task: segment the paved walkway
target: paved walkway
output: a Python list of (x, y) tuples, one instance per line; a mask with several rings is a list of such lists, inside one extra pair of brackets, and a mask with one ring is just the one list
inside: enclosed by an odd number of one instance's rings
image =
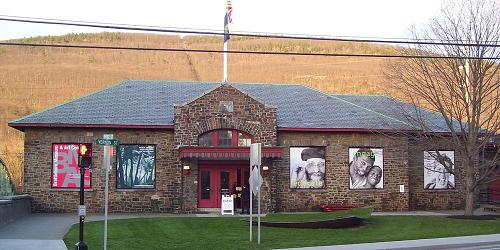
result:
[(495, 234), (491, 235), (487, 235), (467, 236), (430, 239), (414, 240), (383, 242), (374, 243), (354, 244), (346, 245), (324, 246), (317, 247), (295, 248), (289, 248), (296, 250), (328, 250), (332, 249), (339, 250), (374, 250), (391, 249), (391, 250), (400, 249), (422, 250), (431, 249), (500, 249), (500, 234)]
[[(21, 250), (29, 250), (33, 249), (42, 250), (65, 250), (66, 247), (62, 239), (72, 225), (79, 222), (77, 214), (31, 214), (33, 215), (21, 218), (9, 224), (0, 227), (0, 249)], [(500, 234), (495, 235), (473, 236), (434, 239), (388, 242), (334, 246), (303, 248), (304, 249), (386, 249), (427, 249), (431, 248), (440, 249), (452, 249), (456, 248), (453, 244), (457, 244), (462, 247), (469, 246), (484, 246), (489, 244), (494, 247), (483, 249), (500, 249)], [(208, 213), (204, 214), (188, 214), (184, 215), (166, 214), (110, 214), (108, 219), (144, 218), (147, 217), (177, 217), (181, 216), (190, 217), (216, 217), (217, 215), (213, 213)], [(382, 215), (438, 215), (463, 214), (461, 211), (439, 211), (435, 212), (418, 211), (414, 212), (398, 212), (394, 213), (382, 212), (374, 212), (373, 216)], [(91, 215), (86, 218), (86, 221), (95, 221), (104, 219), (103, 215)], [(482, 249), (484, 248), (466, 248), (469, 249)]]

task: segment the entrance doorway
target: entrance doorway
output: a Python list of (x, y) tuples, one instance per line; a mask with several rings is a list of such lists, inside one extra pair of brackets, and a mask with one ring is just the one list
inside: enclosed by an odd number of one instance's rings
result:
[(213, 162), (201, 163), (199, 165), (198, 182), (198, 208), (221, 208), (221, 195), (235, 195), (235, 208), (241, 208), (241, 199), (240, 197), (242, 185), (248, 185), (249, 172), (248, 168), (249, 162), (233, 162), (217, 163)]

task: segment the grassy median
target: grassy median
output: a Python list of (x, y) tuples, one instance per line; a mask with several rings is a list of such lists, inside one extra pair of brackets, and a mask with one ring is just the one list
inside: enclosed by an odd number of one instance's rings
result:
[[(451, 219), (442, 216), (373, 216), (369, 218), (370, 224), (355, 229), (294, 229), (262, 227), (261, 232), (261, 245), (257, 245), (255, 237), (253, 242), (249, 242), (249, 232), (248, 223), (236, 217), (201, 218), (193, 217), (169, 217), (111, 220), (108, 224), (108, 249), (265, 249), (329, 245), (417, 239), (500, 233), (500, 219), (489, 221), (482, 221)], [(351, 215), (351, 213), (318, 213), (314, 214), (271, 214), (265, 220), (295, 221), (333, 218), (340, 216)], [(103, 239), (103, 221), (85, 223), (85, 241), (91, 249), (102, 249)], [(78, 240), (78, 225), (74, 225), (64, 239), (69, 249), (73, 249), (75, 244)], [(366, 213), (362, 210), (356, 210), (354, 214), (365, 217)]]

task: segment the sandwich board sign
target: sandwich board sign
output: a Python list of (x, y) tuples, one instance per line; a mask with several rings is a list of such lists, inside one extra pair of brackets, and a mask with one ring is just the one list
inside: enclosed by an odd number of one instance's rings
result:
[(233, 196), (231, 195), (222, 195), (221, 200), (221, 215), (234, 215), (234, 203)]

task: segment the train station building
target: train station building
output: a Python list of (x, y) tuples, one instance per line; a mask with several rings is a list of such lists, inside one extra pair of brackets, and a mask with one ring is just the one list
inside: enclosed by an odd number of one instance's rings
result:
[[(440, 137), (423, 139), (413, 136), (423, 131), (415, 129), (402, 112), (414, 110), (410, 105), (385, 96), (327, 94), (301, 85), (286, 84), (222, 83), (166, 81), (138, 81), (130, 80), (11, 122), (8, 125), (25, 133), (24, 164), (24, 192), (33, 197), (33, 212), (75, 212), (79, 199), (79, 176), (77, 153), (79, 143), (93, 143), (92, 167), (85, 175), (85, 202), (89, 212), (102, 212), (104, 208), (105, 171), (103, 166), (104, 148), (95, 144), (96, 140), (112, 134), (120, 143), (113, 151), (113, 163), (110, 171), (109, 208), (111, 212), (147, 212), (152, 211), (190, 213), (220, 208), (222, 194), (234, 195), (237, 210), (242, 207), (241, 192), (248, 184), (250, 143), (262, 143), (263, 184), (261, 194), (263, 210), (267, 212), (298, 211), (316, 211), (322, 205), (355, 206), (371, 206), (380, 211), (396, 211), (444, 209), (463, 209), (465, 186), (460, 156), (446, 139), (447, 127), (437, 114), (423, 110), (423, 114), (434, 124), (433, 133), (440, 133)], [(435, 159), (435, 149), (447, 158), (444, 162)], [(455, 174), (448, 173), (442, 165), (450, 163)]]

